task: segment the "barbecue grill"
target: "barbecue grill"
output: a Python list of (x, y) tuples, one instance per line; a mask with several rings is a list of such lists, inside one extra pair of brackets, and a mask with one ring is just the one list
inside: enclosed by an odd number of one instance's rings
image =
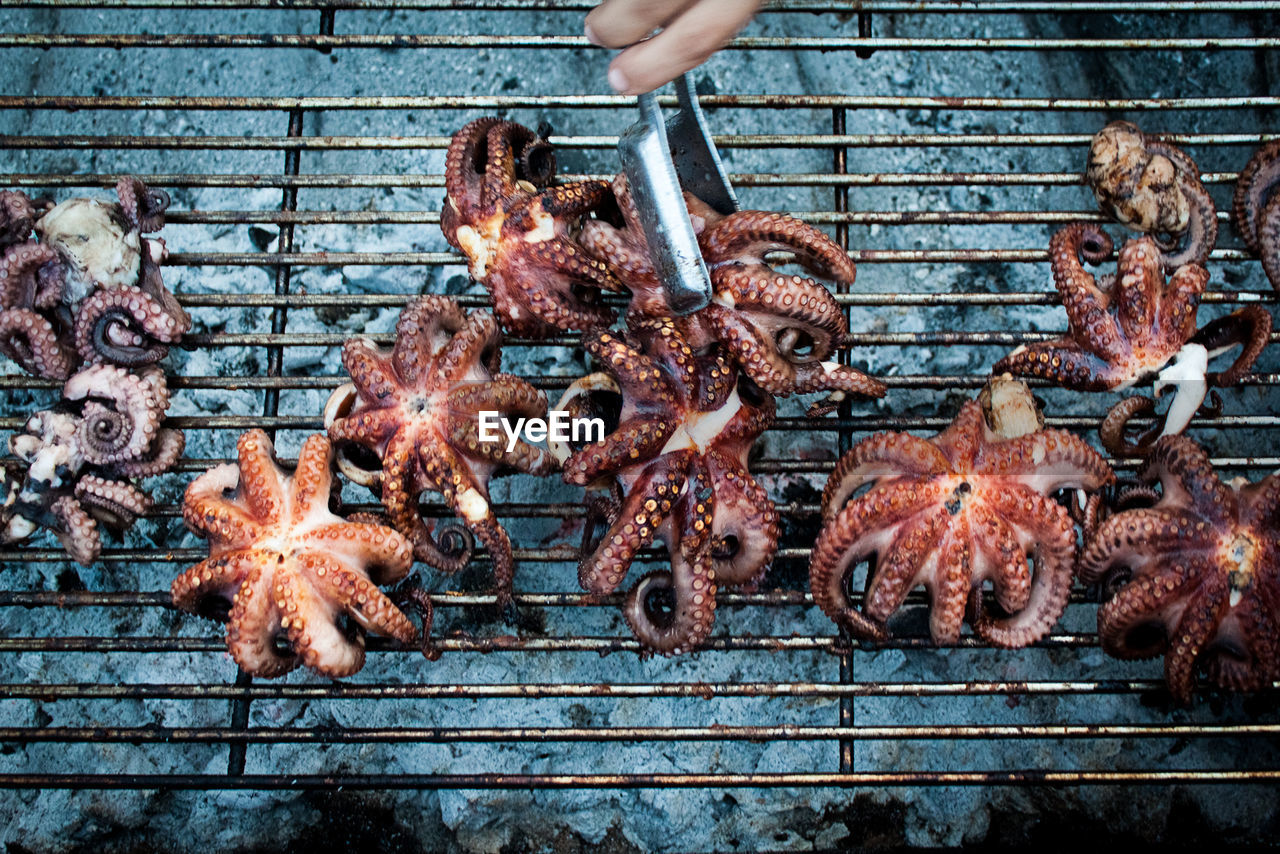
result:
[[(1097, 649), (1090, 590), (1077, 589), (1058, 629), (1028, 651), (991, 651), (967, 635), (954, 649), (933, 649), (922, 619), (903, 616), (894, 640), (874, 648), (848, 644), (811, 602), (805, 581), (822, 483), (839, 453), (874, 430), (941, 430), (1001, 354), (1066, 326), (1047, 277), (1048, 234), (1068, 221), (1102, 221), (1080, 183), (1088, 138), (1108, 120), (1125, 117), (1185, 148), (1200, 163), (1223, 225), (1201, 318), (1276, 298), (1224, 214), (1236, 174), (1256, 147), (1280, 133), (1280, 2), (1059, 2), (1055, 0), (789, 0), (773, 4), (710, 67), (719, 87), (701, 94), (744, 207), (787, 211), (828, 229), (860, 265), (857, 288), (839, 295), (855, 334), (847, 358), (889, 384), (888, 398), (814, 421), (787, 400), (753, 468), (786, 519), (777, 559), (759, 593), (721, 594), (715, 629), (703, 652), (673, 660), (640, 659), (614, 598), (587, 602), (574, 573), (584, 511), (578, 490), (521, 476), (496, 482), (495, 509), (516, 544), (518, 624), (504, 625), (485, 590), (487, 558), (453, 580), (419, 566), (436, 608), (436, 662), (372, 638), (367, 668), (341, 683), (298, 672), (273, 682), (237, 675), (216, 625), (173, 610), (167, 584), (206, 552), (181, 526), (180, 492), (195, 474), (233, 454), (235, 436), (254, 425), (277, 433), (283, 456), (294, 454), (341, 377), (336, 348), (357, 330), (388, 344), (396, 312), (418, 290), (455, 293), (467, 308), (487, 303), (438, 232), (444, 149), (453, 130), (487, 112), (552, 126), (564, 177), (610, 175), (633, 100), (604, 93), (604, 56), (578, 35), (587, 0), (0, 0), (6, 84), (0, 97), (0, 186), (64, 197), (107, 189), (128, 172), (172, 193), (165, 278), (197, 321), (187, 350), (170, 356), (171, 424), (188, 432), (187, 457), (155, 485), (156, 511), (84, 570), (42, 538), (0, 551), (0, 781), (11, 843), (48, 849), (142, 840), (165, 846), (206, 834), (230, 847), (298, 839), (320, 814), (341, 830), (355, 803), (423, 834), (450, 831), (462, 847), (550, 846), (560, 832), (681, 850), (1026, 838), (1045, 828), (1106, 829), (1142, 837), (1256, 839), (1274, 824), (1280, 777), (1278, 694), (1208, 698), (1188, 712), (1167, 707), (1157, 663), (1116, 663)], [(1277, 357), (1269, 353), (1219, 413), (1192, 422), (1224, 474), (1258, 478), (1280, 466)], [(541, 342), (509, 338), (503, 368), (527, 377), (553, 400), (587, 365), (572, 335)], [(28, 377), (6, 362), (0, 427), (10, 431), (57, 396), (57, 384)], [(1091, 433), (1116, 396), (1067, 394), (1038, 384), (1052, 425)], [(348, 507), (374, 510), (370, 495), (348, 487)], [(1112, 460), (1123, 476), (1139, 461)]]

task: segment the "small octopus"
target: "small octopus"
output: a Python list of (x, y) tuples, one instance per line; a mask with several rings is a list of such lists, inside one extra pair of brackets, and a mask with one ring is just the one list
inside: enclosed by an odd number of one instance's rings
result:
[(605, 181), (584, 181), (552, 186), (556, 167), (555, 155), (548, 143), (520, 124), (485, 117), (469, 123), (454, 135), (446, 156), (445, 179), (447, 194), (441, 214), (441, 228), (448, 243), (466, 255), (471, 276), (489, 290), (496, 313), (509, 331), (542, 339), (558, 332), (609, 326), (616, 317), (613, 311), (601, 303), (601, 292), (622, 290), (608, 266), (587, 256), (575, 238), (582, 218), (608, 199), (609, 189)]
[(413, 552), (406, 538), (390, 528), (368, 521), (349, 521), (331, 512), (333, 446), (319, 433), (304, 441), (295, 472), (289, 474), (275, 461), (273, 443), (262, 430), (250, 430), (238, 439), (238, 464), (223, 464), (203, 473), (188, 486), (183, 503), (183, 518), (190, 530), (209, 540), (210, 556), (178, 576), (170, 589), (176, 607), (227, 622), (226, 641), (231, 656), (246, 673), (267, 678), (282, 675), (302, 664), (324, 676), (339, 678), (359, 672), (365, 661), (364, 632), (374, 632), (410, 645), (420, 636), (416, 627), (376, 585), (394, 583), (409, 573)]
[(1212, 377), (1216, 385), (1233, 385), (1248, 371), (1269, 340), (1272, 316), (1259, 306), (1249, 306), (1196, 331), (1196, 316), (1200, 298), (1209, 280), (1208, 270), (1195, 264), (1180, 267), (1166, 280), (1160, 268), (1158, 248), (1149, 236), (1125, 242), (1118, 255), (1118, 273), (1098, 280), (1082, 266), (1081, 257), (1096, 265), (1109, 257), (1113, 246), (1110, 237), (1096, 224), (1072, 224), (1053, 235), (1050, 248), (1053, 279), (1067, 312), (1069, 331), (1065, 336), (1020, 347), (996, 363), (992, 371), (1048, 379), (1067, 388), (1086, 391), (1125, 390), (1151, 374), (1157, 374), (1156, 394), (1172, 386), (1177, 392), (1161, 426), (1131, 444), (1127, 438), (1128, 420), (1138, 413), (1153, 411), (1156, 402), (1139, 396), (1122, 402), (1108, 416), (1101, 431), (1105, 446), (1114, 452), (1141, 455), (1158, 436), (1182, 432), (1204, 400), (1209, 386), (1208, 361), (1239, 344), (1244, 348), (1231, 368)]
[[(492, 314), (486, 311), (465, 312), (446, 296), (424, 296), (407, 306), (397, 323), (395, 346), (389, 353), (366, 338), (352, 338), (343, 345), (342, 361), (353, 381), (336, 390), (325, 407), (325, 425), (337, 447), (340, 470), (354, 481), (379, 491), (391, 525), (410, 539), (417, 558), (446, 572), (455, 572), (470, 560), (470, 540), (466, 528), (481, 538), (492, 559), (499, 607), (511, 605), (514, 562), (510, 540), (489, 505), (488, 482), (500, 467), (541, 476), (552, 471), (555, 462), (547, 452), (523, 441), (487, 435), (480, 422), (483, 413), (495, 413), (501, 419), (546, 418), (546, 396), (522, 379), (499, 372), (501, 332)], [(438, 540), (423, 520), (418, 495), (427, 490), (441, 494), (450, 508), (463, 519), (466, 529), (449, 527)], [(359, 458), (358, 448), (373, 452), (375, 458)]]
[[(0, 201), (0, 244), (5, 244), (0, 259), (0, 351), (30, 372), (45, 378), (65, 380), (82, 362), (138, 367), (159, 361), (190, 327), (190, 318), (162, 282), (159, 265), (168, 255), (162, 239), (140, 237), (162, 228), (169, 196), (135, 178), (124, 178), (117, 184), (118, 205), (79, 197), (40, 210), (21, 193), (8, 192)], [(32, 228), (39, 240), (27, 240)]]
[[(1143, 133), (1131, 122), (1117, 121), (1109, 124), (1094, 136), (1088, 156), (1086, 183), (1092, 190), (1102, 212), (1129, 228), (1152, 236), (1161, 250), (1164, 269), (1169, 273), (1186, 264), (1204, 264), (1216, 242), (1218, 228), (1214, 203), (1199, 179), (1200, 171), (1194, 161), (1176, 146)], [(1182, 238), (1187, 241), (1181, 251), (1175, 251)]]
[(153, 500), (131, 481), (169, 471), (182, 453), (185, 438), (180, 431), (160, 426), (170, 398), (162, 371), (152, 366), (137, 375), (117, 366), (98, 365), (84, 368), (69, 379), (63, 387), (63, 402), (55, 409), (36, 412), (9, 441), (10, 451), (24, 464), (21, 477), (11, 472), (5, 478), (4, 505), (0, 509), (0, 543), (24, 540), (42, 526), (50, 529), (73, 559), (86, 566), (99, 556), (102, 546), (99, 524), (118, 534), (151, 509)]
[(1078, 572), (1086, 583), (1103, 583), (1115, 593), (1098, 611), (1098, 629), (1103, 650), (1121, 659), (1148, 659), (1164, 654), (1164, 676), (1174, 700), (1188, 706), (1193, 700), (1197, 670), (1203, 669), (1212, 683), (1232, 691), (1256, 691), (1280, 676), (1280, 485), (1280, 474), (1272, 474), (1258, 483), (1220, 481), (1206, 452), (1188, 437), (1172, 436), (1158, 440), (1140, 476), (1148, 484), (1159, 483), (1160, 492), (1144, 486), (1135, 490), (1154, 498), (1154, 506), (1122, 510), (1087, 532)]
[[(1075, 526), (1067, 509), (1050, 496), (1061, 489), (1098, 490), (1115, 477), (1106, 462), (1081, 439), (1065, 431), (1039, 428), (1039, 413), (1026, 385), (1018, 383), (992, 388), (988, 415), (979, 401), (966, 402), (948, 429), (927, 440), (903, 433), (878, 433), (859, 443), (840, 460), (825, 489), (822, 504), (824, 526), (811, 553), (810, 582), (814, 600), (828, 616), (859, 639), (877, 641), (888, 638), (887, 621), (914, 587), (924, 585), (931, 599), (930, 634), (936, 644), (955, 644), (968, 608), (975, 633), (989, 644), (1005, 648), (1024, 647), (1044, 637), (1066, 609), (1077, 550)], [(875, 554), (861, 612), (852, 605), (849, 588), (854, 567)], [(983, 610), (982, 587), (989, 581), (1003, 616), (990, 616)], [(856, 491), (869, 484), (870, 490), (853, 498)]]
[(834, 351), (845, 343), (849, 329), (843, 312), (826, 287), (811, 278), (779, 273), (764, 261), (768, 252), (792, 251), (798, 264), (810, 273), (850, 286), (857, 270), (847, 254), (822, 231), (784, 214), (745, 210), (722, 216), (688, 193), (685, 199), (711, 279), (713, 295), (711, 305), (685, 316), (674, 316), (650, 259), (646, 240), (625, 175), (615, 178), (613, 189), (624, 227), (618, 228), (598, 218), (584, 224), (580, 241), (591, 254), (609, 265), (632, 294), (629, 317), (673, 317), (688, 345), (701, 352), (717, 342), (725, 346), (747, 374), (764, 390), (777, 396), (827, 390), (831, 396), (809, 410), (811, 415), (827, 414), (849, 393), (882, 398), (885, 385), (853, 368), (830, 360)]
[(1232, 214), (1236, 227), (1249, 249), (1261, 259), (1263, 270), (1273, 288), (1280, 292), (1280, 140), (1272, 140), (1257, 151), (1240, 174), (1233, 197)]
[(746, 467), (753, 443), (774, 419), (775, 401), (736, 368), (722, 352), (697, 356), (670, 319), (643, 319), (631, 324), (630, 342), (609, 331), (588, 335), (583, 344), (607, 372), (588, 376), (572, 385), (556, 409), (574, 412), (577, 396), (599, 391), (621, 396), (617, 427), (609, 435), (576, 451), (562, 462), (565, 482), (578, 485), (611, 484), (621, 496), (606, 501), (610, 527), (597, 543), (590, 542), (594, 525), (588, 527), (579, 581), (590, 594), (605, 595), (618, 588), (639, 551), (656, 538), (667, 544), (672, 568), (646, 574), (627, 595), (623, 615), (645, 650), (671, 656), (697, 648), (713, 627), (717, 586), (753, 589), (763, 577), (776, 550), (779, 519), (772, 503)]

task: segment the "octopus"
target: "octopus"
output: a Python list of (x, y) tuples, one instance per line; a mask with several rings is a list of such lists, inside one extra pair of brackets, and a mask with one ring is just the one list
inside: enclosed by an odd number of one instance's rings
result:
[(767, 570), (776, 549), (779, 519), (773, 504), (748, 471), (747, 460), (754, 441), (774, 419), (775, 402), (721, 352), (697, 355), (670, 319), (641, 319), (631, 325), (627, 339), (606, 331), (585, 336), (584, 345), (605, 370), (574, 383), (556, 409), (574, 412), (578, 397), (597, 391), (621, 396), (616, 428), (609, 435), (568, 455), (563, 462), (564, 481), (575, 485), (611, 484), (617, 491), (607, 502), (608, 530), (593, 544), (589, 527), (578, 577), (585, 591), (598, 596), (610, 593), (622, 582), (639, 550), (657, 538), (670, 552), (670, 569), (647, 573), (627, 594), (623, 615), (645, 651), (675, 655), (697, 648), (713, 627), (717, 587), (754, 589)]
[(521, 125), (486, 117), (465, 125), (453, 138), (446, 155), (445, 180), (447, 194), (441, 214), (441, 228), (448, 243), (467, 257), (471, 277), (485, 286), (505, 327), (518, 334), (544, 338), (560, 331), (583, 330), (611, 325), (616, 313), (601, 303), (602, 291), (622, 290), (608, 266), (586, 254), (575, 238), (583, 217), (609, 199), (609, 186), (605, 181), (584, 181), (554, 185), (556, 160), (549, 143)]
[[(1024, 384), (1004, 380), (991, 392), (988, 415), (979, 401), (966, 402), (947, 429), (927, 440), (904, 433), (878, 433), (862, 441), (842, 457), (825, 488), (822, 503), (824, 526), (811, 553), (810, 580), (814, 601), (842, 628), (861, 640), (882, 641), (889, 636), (887, 622), (913, 588), (924, 586), (931, 600), (929, 630), (936, 645), (956, 643), (968, 609), (974, 633), (992, 646), (1021, 648), (1044, 637), (1066, 609), (1077, 550), (1075, 526), (1068, 509), (1051, 497), (1060, 489), (1098, 490), (1115, 478), (1107, 463), (1081, 439), (1065, 431), (1040, 428), (1035, 404)], [(861, 612), (855, 608), (848, 590), (855, 566), (874, 555)], [(987, 614), (983, 600), (983, 586), (990, 582), (1000, 614)]]
[[(1187, 264), (1204, 264), (1216, 242), (1218, 228), (1214, 203), (1199, 179), (1200, 171), (1194, 161), (1179, 148), (1144, 133), (1131, 123), (1118, 120), (1107, 125), (1092, 139), (1085, 178), (1103, 213), (1133, 230), (1151, 235), (1161, 250), (1163, 267), (1170, 273)], [(1186, 243), (1180, 251), (1176, 248), (1182, 239)]]
[(1273, 287), (1280, 292), (1280, 191), (1280, 140), (1272, 140), (1257, 151), (1240, 174), (1233, 196), (1232, 215), (1237, 229), (1250, 251), (1259, 256), (1264, 272)]
[[(471, 552), (468, 531), (480, 537), (492, 560), (499, 607), (509, 607), (515, 565), (509, 538), (489, 504), (488, 482), (500, 468), (544, 476), (555, 467), (548, 452), (481, 424), (482, 412), (515, 425), (520, 419), (546, 418), (546, 396), (523, 380), (499, 371), (501, 334), (494, 316), (487, 311), (464, 312), (446, 296), (424, 296), (407, 306), (398, 321), (394, 348), (387, 352), (365, 337), (347, 340), (341, 358), (353, 381), (336, 390), (325, 407), (325, 425), (337, 449), (340, 470), (353, 480), (379, 492), (390, 524), (411, 542), (416, 558), (446, 572), (455, 572), (468, 562)], [(432, 532), (423, 520), (418, 498), (424, 490), (439, 493), (467, 527)]]
[(332, 444), (323, 435), (313, 434), (303, 444), (295, 471), (289, 473), (275, 461), (273, 443), (262, 430), (249, 430), (238, 439), (238, 463), (219, 465), (196, 478), (185, 492), (182, 517), (190, 530), (208, 539), (210, 556), (176, 577), (170, 592), (177, 608), (225, 621), (227, 648), (238, 666), (253, 676), (276, 677), (303, 665), (324, 676), (342, 678), (360, 670), (365, 660), (364, 632), (372, 632), (409, 644), (419, 637), (415, 626), (377, 586), (403, 579), (412, 565), (412, 549), (405, 536), (373, 521), (345, 520), (329, 508), (334, 495)]
[(1164, 678), (1175, 701), (1191, 705), (1198, 671), (1203, 671), (1211, 683), (1231, 691), (1258, 691), (1280, 675), (1280, 519), (1280, 474), (1272, 474), (1256, 484), (1240, 479), (1224, 484), (1215, 473), (1207, 453), (1188, 437), (1172, 436), (1158, 440), (1140, 475), (1148, 485), (1135, 490), (1150, 496), (1151, 506), (1123, 510), (1102, 521), (1088, 538), (1079, 563), (1080, 577), (1089, 584), (1102, 582), (1115, 593), (1098, 610), (1098, 631), (1103, 650), (1121, 659), (1148, 659), (1164, 655)]
[[(65, 380), (82, 363), (110, 363), (134, 368), (159, 361), (190, 327), (190, 318), (162, 283), (159, 266), (168, 255), (162, 239), (141, 237), (162, 227), (169, 198), (163, 191), (152, 189), (136, 178), (124, 178), (117, 184), (118, 205), (79, 197), (40, 210), (22, 194), (10, 192), (0, 199), (0, 244), (6, 244), (0, 263), (0, 351), (27, 370), (43, 378)], [(38, 239), (28, 240), (33, 228)]]
[[(1167, 280), (1161, 271), (1159, 249), (1150, 236), (1127, 241), (1118, 254), (1117, 273), (1098, 280), (1082, 266), (1081, 258), (1095, 264), (1109, 258), (1113, 245), (1108, 235), (1094, 224), (1075, 224), (1058, 231), (1050, 241), (1052, 276), (1067, 312), (1069, 331), (1065, 336), (1020, 347), (996, 363), (992, 371), (1047, 379), (1067, 388), (1086, 391), (1123, 390), (1156, 373), (1155, 394), (1174, 387), (1176, 394), (1157, 433), (1167, 435), (1181, 432), (1197, 412), (1209, 389), (1208, 364), (1211, 358), (1240, 344), (1243, 350), (1231, 367), (1213, 378), (1218, 385), (1233, 384), (1248, 371), (1270, 338), (1271, 314), (1254, 305), (1196, 331), (1196, 316), (1200, 298), (1209, 280), (1208, 270), (1195, 264), (1179, 267)], [(1111, 451), (1146, 451), (1157, 436), (1149, 433), (1136, 445), (1126, 438), (1129, 417), (1154, 410), (1155, 402), (1147, 398), (1132, 398), (1119, 404), (1104, 422), (1103, 437)]]
[(161, 426), (170, 399), (163, 373), (154, 366), (136, 374), (116, 366), (99, 365), (84, 368), (65, 382), (60, 406), (32, 414), (21, 431), (10, 438), (9, 448), (22, 464), (21, 476), (8, 471), (0, 515), (0, 542), (14, 542), (25, 539), (42, 527), (50, 529), (73, 559), (86, 566), (99, 556), (102, 546), (100, 527), (119, 534), (152, 508), (152, 499), (133, 480), (160, 474), (171, 469), (185, 447), (182, 432)]
[(723, 216), (687, 192), (684, 197), (712, 283), (712, 304), (689, 315), (675, 317), (650, 259), (647, 242), (624, 174), (614, 179), (613, 190), (622, 220), (620, 229), (600, 218), (584, 224), (580, 240), (588, 252), (609, 265), (632, 294), (628, 316), (655, 318), (673, 317), (682, 336), (699, 353), (716, 344), (723, 345), (757, 385), (773, 395), (826, 391), (831, 395), (809, 411), (812, 416), (829, 412), (850, 393), (871, 397), (883, 397), (885, 385), (855, 369), (832, 360), (835, 350), (845, 343), (849, 330), (843, 311), (826, 287), (809, 277), (779, 273), (764, 260), (769, 252), (788, 251), (804, 270), (848, 286), (853, 283), (857, 269), (847, 254), (823, 232), (790, 216), (762, 211), (741, 211)]

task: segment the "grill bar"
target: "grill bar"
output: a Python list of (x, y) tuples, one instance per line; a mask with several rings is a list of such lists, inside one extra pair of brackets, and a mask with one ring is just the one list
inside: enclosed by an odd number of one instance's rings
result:
[(1217, 770), (1156, 771), (1152, 772), (1027, 770), (990, 772), (908, 772), (701, 774), (470, 774), (448, 775), (414, 774), (374, 775), (247, 774), (236, 776), (208, 775), (70, 775), (0, 774), (0, 788), (85, 789), (308, 790), (522, 789), (755, 788), (879, 787), (936, 786), (1075, 786), (1079, 785), (1274, 784), (1280, 780), (1280, 771)]
[(85, 741), (138, 744), (175, 743), (240, 745), (326, 743), (340, 744), (401, 743), (550, 742), (737, 741), (810, 741), (849, 740), (858, 741), (1018, 739), (1028, 740), (1073, 739), (1274, 737), (1280, 735), (1280, 724), (1236, 724), (1074, 725), (834, 726), (830, 727), (785, 725), (755, 726), (594, 727), (392, 728), (301, 729), (295, 728), (51, 727), (0, 727), (0, 741), (23, 743), (71, 743)]

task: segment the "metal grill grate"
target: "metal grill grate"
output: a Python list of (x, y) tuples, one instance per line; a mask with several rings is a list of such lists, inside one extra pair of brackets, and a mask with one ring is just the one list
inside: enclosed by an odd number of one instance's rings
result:
[[(764, 592), (725, 595), (706, 651), (676, 662), (638, 661), (614, 597), (589, 603), (572, 582), (576, 536), (548, 534), (582, 512), (574, 490), (520, 491), (494, 505), (518, 548), (517, 605), (546, 624), (509, 629), (486, 615), (493, 600), (432, 576), (441, 662), (431, 663), (372, 639), (367, 670), (340, 685), (297, 674), (279, 683), (236, 677), (216, 626), (173, 613), (165, 591), (172, 576), (204, 554), (180, 526), (182, 485), (232, 449), (235, 434), (252, 425), (280, 431), (285, 448), (320, 427), (319, 402), (338, 383), (336, 349), (365, 316), (386, 344), (391, 320), (423, 274), (437, 290), (461, 270), (437, 233), (442, 155), (450, 130), (487, 111), (552, 120), (568, 171), (604, 177), (631, 101), (610, 95), (524, 93), (402, 94), (416, 86), (370, 79), (343, 96), (151, 93), (143, 79), (92, 90), (82, 76), (33, 84), (30, 94), (0, 96), (0, 185), (67, 194), (111, 186), (126, 171), (175, 192), (166, 277), (198, 321), (189, 343), (226, 361), (183, 355), (172, 424), (190, 432), (193, 455), (160, 483), (151, 526), (127, 535), (76, 588), (63, 553), (41, 542), (5, 549), (0, 604), (0, 740), (29, 762), (0, 762), (0, 788), (399, 789), (916, 786), (1137, 783), (1272, 783), (1280, 779), (1276, 695), (1204, 705), (1185, 715), (1147, 707), (1159, 690), (1158, 666), (1112, 663), (1098, 653), (1085, 591), (1075, 590), (1065, 622), (1033, 651), (998, 653), (964, 637), (954, 651), (935, 651), (919, 626), (877, 649), (845, 648), (803, 589), (819, 489), (838, 452), (875, 429), (938, 431), (1002, 351), (1056, 334), (1063, 321), (1043, 274), (1049, 232), (1066, 221), (1102, 219), (1088, 207), (1077, 169), (1093, 129), (1123, 115), (1187, 148), (1203, 167), (1223, 225), (1205, 315), (1276, 298), (1226, 224), (1225, 203), (1239, 168), (1257, 146), (1280, 133), (1275, 76), (1211, 76), (1214, 64), (1242, 61), (1273, 69), (1279, 47), (1275, 2), (790, 2), (769, 7), (761, 34), (737, 39), (724, 60), (778, 71), (809, 57), (920, 52), (918, 69), (945, 76), (978, 56), (1050, 71), (1056, 63), (1182, 58), (1189, 75), (1170, 97), (1061, 92), (1051, 73), (1028, 96), (993, 79), (987, 90), (951, 97), (907, 81), (902, 95), (758, 93), (705, 95), (714, 126), (742, 129), (719, 137), (747, 206), (786, 210), (831, 230), (861, 266), (858, 291), (838, 295), (853, 320), (853, 359), (883, 376), (890, 389), (886, 407), (862, 406), (816, 423), (788, 405), (754, 466), (788, 523)], [(17, 64), (116, 50), (132, 68), (197, 67), (210, 58), (303, 52), (360, 62), (421, 52), (458, 66), (494, 50), (602, 64), (576, 33), (585, 1), (544, 12), (539, 0), (302, 0), (283, 10), (252, 0), (0, 0), (0, 48)], [(1277, 373), (1260, 372), (1228, 396), (1226, 414), (1192, 422), (1224, 470), (1257, 477), (1277, 467)], [(574, 338), (508, 341), (508, 358), (553, 398), (574, 377)], [(0, 427), (10, 431), (55, 394), (55, 384), (8, 373)], [(1112, 398), (1064, 395), (1043, 387), (1053, 426), (1092, 432)], [(485, 709), (510, 725), (358, 725), (432, 703), (465, 720)], [(615, 768), (573, 761), (568, 744), (617, 741), (649, 751)], [(455, 746), (454, 761), (397, 762), (392, 746)], [(152, 773), (164, 751), (203, 747), (198, 770)], [(516, 31), (456, 36), (449, 23), (478, 11)], [(670, 742), (708, 743), (693, 769), (659, 758)], [(985, 752), (909, 750), (912, 744), (983, 741)], [(1099, 743), (1129, 745), (1138, 759), (1099, 764)], [(133, 115), (173, 123), (174, 133), (129, 133)], [(572, 703), (585, 709), (582, 725), (541, 725)], [(798, 18), (824, 21), (834, 35), (794, 36)], [(761, 749), (787, 741), (806, 747), (768, 764)], [(216, 31), (189, 32), (175, 10), (203, 17)], [(250, 226), (270, 238), (261, 249), (236, 248)], [(401, 172), (402, 153), (437, 166)], [(495, 657), (510, 667), (501, 681), (486, 678)], [(466, 307), (486, 304), (474, 288), (458, 298)], [(1007, 153), (1008, 169), (990, 170), (991, 152)], [(935, 35), (960, 20), (972, 35)], [(121, 749), (91, 754), (74, 750), (107, 742)], [(902, 205), (913, 194), (931, 200), (924, 210)], [(43, 743), (65, 746), (65, 759), (40, 751)], [(371, 268), (355, 289), (345, 272)], [(794, 168), (769, 172), (783, 151)], [(1173, 745), (1161, 756), (1142, 745)]]

